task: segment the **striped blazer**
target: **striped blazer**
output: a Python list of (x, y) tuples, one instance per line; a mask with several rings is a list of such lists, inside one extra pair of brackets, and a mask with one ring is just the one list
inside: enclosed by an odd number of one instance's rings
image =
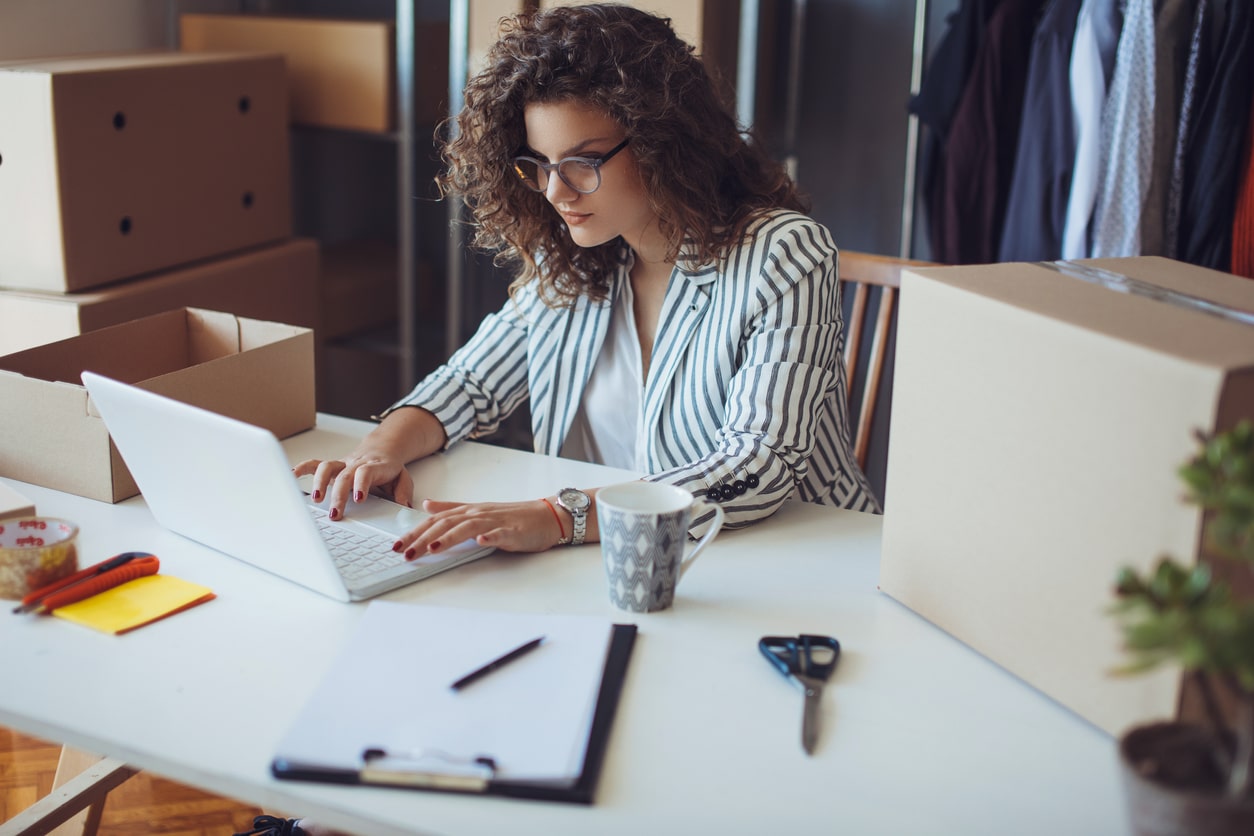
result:
[[(852, 455), (841, 350), (844, 338), (837, 277), (837, 251), (826, 228), (797, 212), (775, 211), (754, 222), (739, 245), (716, 267), (672, 273), (657, 331), (652, 360), (641, 398), (649, 480), (670, 483), (723, 504), (728, 528), (742, 526), (770, 515), (789, 497), (864, 511), (879, 511), (878, 501)], [(630, 262), (616, 272), (607, 301), (597, 303), (581, 297), (570, 308), (552, 309), (542, 303), (533, 285), (521, 291), (499, 311), (486, 317), (474, 337), (391, 409), (418, 405), (432, 412), (444, 426), (449, 442), (486, 435), (528, 398), (536, 453), (559, 455), (611, 321), (611, 311), (630, 269)], [(706, 519), (695, 520), (692, 533), (700, 534)]]

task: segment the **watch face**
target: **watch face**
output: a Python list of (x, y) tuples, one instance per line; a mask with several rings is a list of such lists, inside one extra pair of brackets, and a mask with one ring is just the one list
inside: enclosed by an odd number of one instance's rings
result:
[(560, 491), (559, 498), (562, 504), (572, 511), (584, 510), (589, 506), (590, 500), (587, 494), (579, 490), (572, 488), (567, 488)]

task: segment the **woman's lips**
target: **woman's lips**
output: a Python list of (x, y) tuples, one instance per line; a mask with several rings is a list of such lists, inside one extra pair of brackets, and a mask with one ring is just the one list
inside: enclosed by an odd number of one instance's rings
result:
[(565, 222), (570, 226), (577, 226), (582, 224), (591, 216), (590, 214), (562, 212), (561, 215)]

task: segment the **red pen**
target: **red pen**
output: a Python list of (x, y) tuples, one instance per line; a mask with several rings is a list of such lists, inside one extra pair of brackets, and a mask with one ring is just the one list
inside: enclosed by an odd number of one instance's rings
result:
[(29, 613), (48, 613), (60, 607), (83, 600), (137, 578), (158, 573), (160, 560), (154, 555), (144, 552), (126, 552), (89, 567), (32, 592), (22, 599), (22, 604), (13, 610), (14, 614)]

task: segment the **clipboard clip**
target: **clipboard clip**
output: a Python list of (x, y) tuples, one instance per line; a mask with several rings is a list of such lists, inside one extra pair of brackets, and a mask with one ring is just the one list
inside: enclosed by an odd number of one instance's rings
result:
[(471, 758), (455, 756), (441, 750), (429, 748), (405, 751), (392, 751), (378, 747), (368, 747), (362, 751), (359, 779), (362, 783), (475, 792), (486, 791), (490, 782), (494, 779), (497, 767), (494, 759), (486, 756)]

